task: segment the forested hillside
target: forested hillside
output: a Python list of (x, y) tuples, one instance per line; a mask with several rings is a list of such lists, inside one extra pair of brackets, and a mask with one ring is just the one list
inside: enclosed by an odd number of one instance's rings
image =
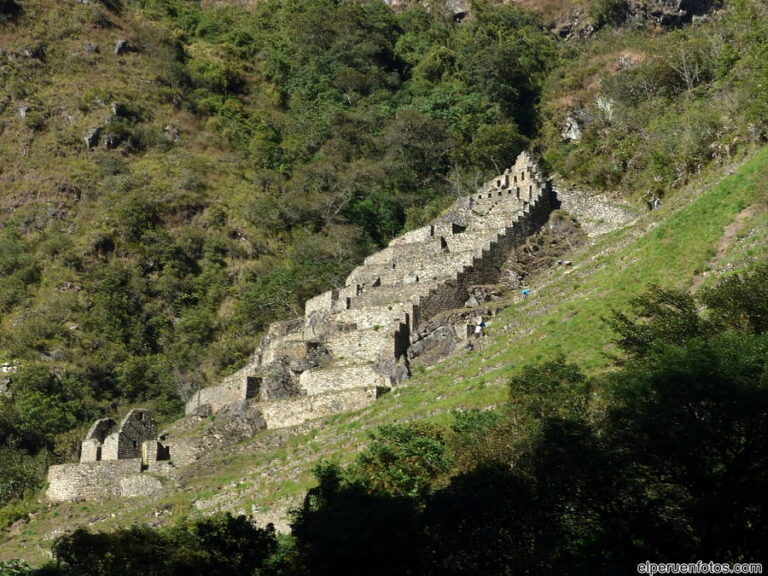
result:
[[(580, 33), (557, 35), (550, 4), (525, 8), (497, 2), (470, 2), (468, 17), (457, 18), (441, 3), (407, 4), (394, 9), (379, 1), (267, 0), (262, 2), (201, 4), (190, 0), (0, 0), (0, 363), (8, 363), (0, 387), (0, 530), (31, 510), (48, 464), (73, 458), (88, 422), (141, 403), (169, 423), (191, 393), (240, 367), (270, 322), (298, 315), (306, 299), (342, 282), (354, 266), (397, 234), (429, 221), (453, 200), (510, 164), (522, 149), (532, 149), (562, 181), (589, 191), (608, 192), (638, 204), (656, 199), (671, 203), (688, 185), (717, 179), (717, 173), (763, 144), (768, 136), (768, 9), (762, 0), (704, 3), (700, 14), (668, 22), (640, 17), (639, 3), (608, 0), (584, 4)], [(360, 526), (342, 526), (340, 534), (313, 533), (360, 501), (377, 515), (393, 506), (427, 552), (450, 558), (439, 539), (457, 518), (443, 516), (474, 487), (480, 467), (542, 504), (506, 535), (511, 562), (553, 571), (603, 554), (597, 536), (614, 531), (615, 510), (634, 514), (644, 538), (633, 551), (704, 550), (720, 537), (701, 528), (707, 521), (701, 504), (724, 477), (707, 486), (689, 486), (685, 468), (671, 490), (687, 491), (684, 505), (665, 489), (639, 495), (639, 487), (665, 473), (676, 452), (653, 452), (665, 442), (645, 436), (654, 419), (665, 378), (712, 355), (714, 385), (735, 386), (733, 409), (755, 403), (749, 449), (761, 452), (764, 311), (763, 270), (691, 300), (661, 290), (635, 303), (646, 324), (621, 315), (613, 319), (624, 361), (609, 382), (584, 376), (564, 360), (528, 371), (502, 414), (458, 420), (453, 430), (407, 429), (440, 454), (423, 485), (416, 469), (386, 485), (373, 485), (392, 471), (376, 459), (388, 451), (386, 435), (348, 471), (323, 467), (318, 487), (296, 519), (300, 539), (288, 562), (266, 532), (264, 554), (274, 565), (330, 569), (323, 538), (346, 538)], [(583, 469), (584, 490), (567, 501), (549, 501), (539, 487), (565, 480), (540, 463), (570, 449), (572, 440), (585, 458), (606, 459), (605, 478)], [(163, 547), (198, 530), (240, 530), (235, 519), (157, 535)], [(526, 386), (554, 375), (544, 406)], [(735, 521), (720, 528), (756, 543), (760, 535)], [(608, 482), (613, 500), (598, 509), (589, 495)], [(423, 574), (431, 559), (413, 551), (406, 569)], [(77, 538), (59, 548), (60, 557), (76, 563)], [(392, 535), (361, 532), (361, 548)], [(575, 522), (564, 510), (583, 510), (595, 525)], [(568, 394), (566, 412), (553, 410), (564, 385)], [(527, 532), (553, 522), (558, 534)], [(678, 288), (688, 282), (658, 268)], [(543, 552), (531, 558), (520, 537)], [(739, 281), (758, 290), (753, 302)], [(572, 541), (574, 548), (562, 549), (551, 542)], [(513, 460), (520, 472), (501, 470)], [(624, 435), (622, 421), (637, 426)], [(711, 462), (710, 472), (730, 463)], [(519, 437), (511, 447), (500, 437)]]
[[(41, 0), (21, 4), (18, 13), (4, 17), (1, 33), (3, 143), (2, 148), (2, 360), (19, 363), (2, 423), (8, 430), (5, 450), (65, 457), (87, 421), (136, 401), (151, 405), (167, 418), (175, 416), (189, 393), (233, 369), (253, 350), (257, 337), (270, 321), (298, 314), (305, 299), (341, 281), (364, 255), (406, 227), (420, 223), (477, 182), (484, 171), (508, 164), (536, 132), (535, 105), (544, 76), (555, 60), (556, 43), (534, 15), (509, 7), (486, 7), (468, 24), (457, 27), (447, 15), (416, 7), (397, 14), (381, 3), (264, 2), (251, 9), (226, 7), (203, 10), (194, 2), (63, 4)], [(4, 489), (4, 501), (35, 484), (44, 460), (41, 456)]]

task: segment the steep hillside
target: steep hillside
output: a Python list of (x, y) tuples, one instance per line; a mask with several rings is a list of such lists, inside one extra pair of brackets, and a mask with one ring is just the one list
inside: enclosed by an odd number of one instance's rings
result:
[[(451, 410), (504, 404), (506, 383), (523, 365), (564, 354), (592, 376), (603, 376), (615, 350), (605, 317), (626, 307), (650, 282), (701, 294), (721, 278), (761, 259), (766, 244), (766, 140), (768, 136), (768, 16), (765, 2), (520, 2), (539, 14), (505, 2), (462, 3), (402, 3), (290, 0), (248, 2), (173, 0), (0, 0), (0, 460), (0, 530), (7, 530), (0, 557), (43, 558), (51, 538), (74, 525), (114, 528), (134, 521), (167, 524), (182, 515), (221, 510), (243, 511), (285, 527), (286, 513), (314, 482), (311, 470), (320, 457), (347, 461), (367, 443), (367, 432), (382, 424), (416, 420), (449, 423)], [(526, 148), (539, 155), (559, 187), (607, 197), (639, 214), (633, 225), (588, 239), (563, 212), (510, 259), (502, 284), (478, 292), (479, 306), (450, 312), (440, 320), (466, 320), (479, 312), (493, 317), (480, 347), (438, 363), (426, 356), (413, 363), (410, 381), (364, 410), (289, 432), (269, 431), (250, 439), (234, 418), (178, 421), (186, 400), (243, 366), (271, 322), (299, 316), (308, 298), (343, 285), (346, 277), (363, 259), (402, 233), (425, 224), (509, 164)], [(177, 437), (201, 440), (209, 456), (181, 472), (177, 487), (156, 500), (49, 506), (37, 500), (49, 464), (74, 460), (89, 422), (106, 415), (118, 419), (137, 406), (152, 409)], [(599, 388), (594, 395), (594, 418), (604, 398)], [(521, 286), (531, 287), (533, 298), (519, 299)]]
[(688, 290), (761, 259), (768, 242), (768, 153), (764, 148), (743, 162), (728, 168), (732, 175), (721, 177), (715, 172), (702, 177), (661, 209), (641, 215), (634, 223), (607, 235), (591, 238), (586, 245), (562, 256), (572, 261), (571, 267), (552, 266), (528, 278), (534, 294), (528, 299), (520, 299), (517, 291), (509, 292), (503, 300), (487, 304), (493, 311), (485, 338), (473, 353), (463, 351), (431, 368), (416, 372), (413, 378), (363, 411), (333, 417), (292, 431), (268, 431), (235, 445), (220, 444), (225, 431), (204, 420), (175, 424), (172, 431), (193, 436), (210, 433), (209, 455), (181, 473), (178, 487), (153, 500), (117, 500), (95, 503), (40, 505), (31, 518), (18, 522), (5, 537), (0, 558), (23, 557), (33, 560), (45, 557), (51, 538), (78, 524), (110, 529), (136, 522), (158, 525), (172, 522), (181, 516), (223, 510), (252, 514), (260, 521), (273, 521), (285, 529), (288, 510), (298, 505), (306, 489), (313, 484), (312, 467), (325, 458), (347, 463), (366, 442), (368, 432), (383, 424), (421, 420), (443, 423), (450, 421), (452, 411), (496, 406), (506, 400), (508, 379), (527, 363), (564, 354), (591, 372), (607, 364), (611, 335), (603, 319), (614, 309), (626, 309), (630, 299), (651, 283)]
[[(1, 206), (0, 265), (0, 361), (15, 371), (9, 399), (4, 398), (2, 449), (17, 462), (3, 482), (2, 503), (13, 501), (41, 482), (45, 461), (70, 459), (87, 422), (105, 413), (123, 412), (137, 403), (154, 408), (166, 420), (174, 419), (191, 393), (240, 367), (271, 320), (298, 315), (306, 299), (340, 283), (362, 258), (401, 230), (422, 224), (496, 165), (508, 165), (535, 132), (532, 107), (555, 53), (554, 41), (534, 15), (506, 7), (493, 7), (466, 27), (420, 8), (394, 13), (382, 3), (266, 2), (252, 6), (204, 7), (189, 1), (90, 3), (31, 0), (4, 8), (0, 31)], [(496, 69), (482, 66), (501, 30), (512, 31), (497, 57), (513, 53), (530, 56)]]

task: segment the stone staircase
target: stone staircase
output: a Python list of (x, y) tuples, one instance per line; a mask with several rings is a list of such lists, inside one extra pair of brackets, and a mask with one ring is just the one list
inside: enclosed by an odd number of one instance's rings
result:
[(225, 406), (244, 401), (256, 403), (267, 428), (294, 426), (308, 420), (363, 407), (408, 376), (407, 349), (422, 337), (419, 330), (438, 312), (463, 306), (471, 286), (494, 282), (507, 255), (545, 222), (556, 201), (550, 187), (529, 155), (522, 153), (514, 166), (482, 187), (477, 193), (460, 199), (437, 221), (392, 240), (388, 247), (370, 256), (348, 276), (343, 287), (325, 292), (307, 301), (303, 318), (273, 324), (247, 365), (215, 386), (200, 390), (187, 402), (186, 413), (214, 413)]

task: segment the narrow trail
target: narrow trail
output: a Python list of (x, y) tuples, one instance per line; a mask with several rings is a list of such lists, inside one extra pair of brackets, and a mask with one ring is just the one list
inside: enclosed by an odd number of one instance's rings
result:
[(752, 218), (755, 213), (755, 207), (751, 205), (737, 214), (733, 221), (729, 225), (724, 228), (723, 233), (718, 243), (715, 254), (708, 263), (707, 269), (695, 275), (689, 290), (689, 294), (696, 294), (704, 281), (716, 267), (734, 243), (747, 222)]

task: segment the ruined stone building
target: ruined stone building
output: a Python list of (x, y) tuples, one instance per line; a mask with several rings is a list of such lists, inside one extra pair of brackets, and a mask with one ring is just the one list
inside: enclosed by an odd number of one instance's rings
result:
[(149, 410), (133, 409), (125, 416), (119, 425), (111, 418), (98, 419), (91, 427), (81, 445), (80, 463), (50, 466), (48, 473), (48, 499), (55, 501), (62, 501), (100, 498), (107, 496), (132, 496), (153, 494), (162, 490), (162, 483), (158, 477), (167, 475), (170, 468), (170, 449), (157, 440), (157, 426)]
[[(562, 206), (591, 224), (597, 234), (627, 221), (628, 214), (622, 209), (572, 191), (554, 191), (530, 156), (523, 152), (512, 167), (487, 183), (471, 196), (460, 198), (436, 221), (391, 240), (388, 247), (366, 258), (347, 278), (344, 285), (308, 300), (303, 317), (272, 324), (247, 365), (215, 386), (199, 389), (186, 404), (186, 414), (199, 416), (246, 407), (248, 431), (288, 427), (316, 418), (364, 407), (410, 375), (409, 358), (418, 357), (439, 334), (431, 320), (439, 313), (463, 307), (477, 286), (497, 282), (501, 267), (511, 253), (548, 220), (551, 209)], [(48, 499), (58, 501), (157, 494), (167, 479), (174, 479), (174, 469), (198, 459), (201, 450), (195, 437), (158, 438), (156, 424), (147, 410), (133, 410), (118, 424), (108, 417), (95, 422), (82, 442), (80, 462), (50, 467)], [(467, 336), (467, 324), (453, 326), (454, 337), (460, 340)]]
[(290, 427), (311, 419), (365, 406), (409, 375), (408, 350), (413, 344), (429, 335), (424, 331), (427, 321), (441, 311), (464, 306), (471, 286), (496, 282), (500, 267), (513, 249), (545, 222), (557, 201), (550, 185), (530, 156), (523, 152), (512, 167), (483, 186), (477, 193), (460, 199), (437, 221), (392, 240), (387, 248), (366, 258), (348, 277), (343, 287), (328, 291), (307, 301), (303, 318), (272, 324), (248, 365), (219, 384), (196, 392), (186, 405), (187, 414), (214, 413), (228, 405), (250, 399), (260, 410), (263, 428)]
[(149, 462), (149, 454), (153, 454), (156, 461), (159, 448), (156, 438), (157, 434), (157, 428), (150, 412), (146, 410), (138, 409), (129, 412), (118, 427), (117, 423), (111, 418), (100, 419), (93, 424), (81, 446), (80, 462), (93, 462), (105, 460), (122, 460), (142, 457)]

